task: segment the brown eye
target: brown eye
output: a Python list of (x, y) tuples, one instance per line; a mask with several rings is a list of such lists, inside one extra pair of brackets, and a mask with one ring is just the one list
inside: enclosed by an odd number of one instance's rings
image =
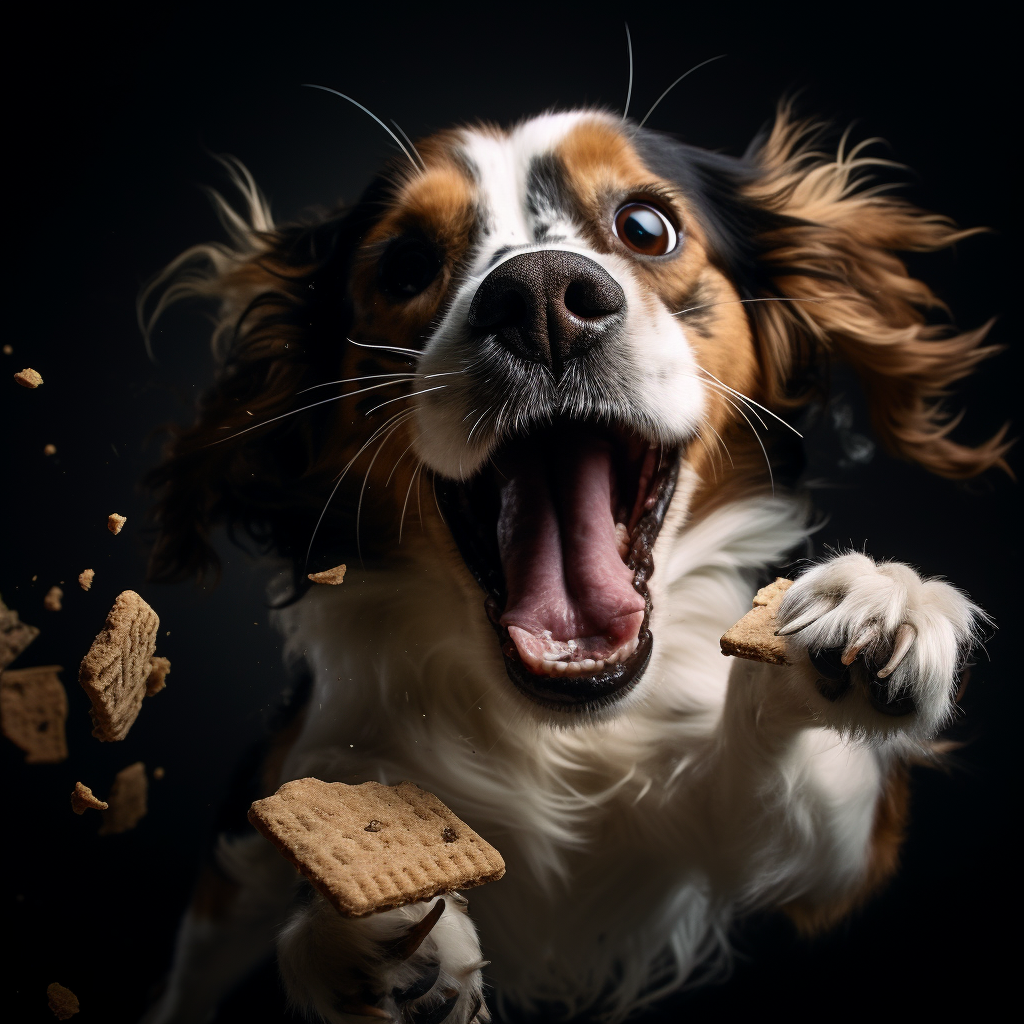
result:
[(672, 251), (677, 241), (677, 232), (665, 216), (655, 206), (631, 201), (616, 212), (614, 223), (616, 235), (629, 249), (640, 254), (650, 256), (660, 256)]

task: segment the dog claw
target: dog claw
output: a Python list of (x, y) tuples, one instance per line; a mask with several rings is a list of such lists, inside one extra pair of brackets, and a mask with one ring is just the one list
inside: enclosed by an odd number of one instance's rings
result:
[(873, 627), (869, 627), (863, 631), (853, 640), (848, 644), (844, 650), (841, 658), (842, 664), (850, 667), (861, 653), (877, 636), (877, 629)]
[(420, 978), (404, 989), (392, 989), (392, 996), (399, 1002), (411, 1001), (427, 994), (435, 986), (440, 974), (440, 963), (436, 963)]
[(395, 959), (404, 961), (413, 955), (436, 924), (444, 911), (446, 905), (444, 898), (439, 898), (428, 913), (402, 936), (387, 946), (387, 954)]
[(808, 614), (798, 619), (775, 631), (775, 636), (786, 637), (793, 635), (814, 623), (817, 619), (821, 617), (821, 613), (816, 613), (812, 614)]
[[(459, 998), (459, 992), (452, 990), (446, 990), (445, 994), (446, 998), (441, 1002), (430, 1007), (420, 1008), (408, 1006), (403, 1009), (402, 1013), (405, 1024), (440, 1024), (448, 1018), (455, 1008)], [(448, 992), (454, 993), (448, 996)]]
[(896, 633), (893, 652), (886, 664), (876, 674), (876, 678), (884, 679), (892, 674), (909, 651), (918, 636), (914, 627), (908, 623), (902, 623)]

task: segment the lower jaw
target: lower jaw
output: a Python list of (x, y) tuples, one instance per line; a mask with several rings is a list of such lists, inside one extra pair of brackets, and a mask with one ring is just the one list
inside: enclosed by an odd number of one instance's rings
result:
[(649, 663), (653, 650), (653, 635), (648, 627), (651, 605), (649, 596), (645, 593), (646, 608), (635, 651), (626, 659), (597, 673), (573, 675), (549, 675), (532, 672), (523, 663), (507, 630), (500, 622), (501, 611), (493, 598), (488, 598), (485, 605), (488, 617), (497, 635), (509, 679), (525, 697), (547, 709), (568, 714), (586, 714), (611, 706), (626, 696), (640, 681)]

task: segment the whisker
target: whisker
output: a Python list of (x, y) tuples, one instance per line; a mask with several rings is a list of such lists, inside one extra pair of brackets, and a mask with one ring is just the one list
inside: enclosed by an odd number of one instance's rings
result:
[(349, 383), (357, 383), (365, 380), (385, 378), (392, 378), (396, 380), (416, 378), (416, 372), (405, 372), (403, 373), (395, 373), (368, 375), (358, 377), (335, 380), (314, 385), (296, 392), (296, 395), (300, 395), (309, 391), (324, 387), (335, 385), (341, 385)]
[(375, 345), (356, 341), (350, 338), (345, 338), (349, 343), (361, 348), (384, 351), (408, 355), (413, 357), (418, 360), (422, 354), (420, 351), (402, 347), (382, 345)]
[(484, 410), (484, 411), (477, 420), (467, 436), (467, 445), (476, 429), (487, 415), (490, 410), (489, 408)]
[(372, 433), (370, 437), (343, 468), (327, 500), (315, 526), (307, 549), (306, 562), (307, 567), (316, 535), (333, 497), (344, 478), (359, 457), (380, 434), (385, 429), (396, 420), (409, 414), (411, 410), (403, 410), (389, 418)]
[(443, 384), (434, 387), (411, 393), (407, 395), (398, 396), (380, 403), (367, 411), (366, 416), (370, 415), (386, 405), (392, 402), (419, 396), (430, 392), (446, 388), (450, 385)]
[(693, 67), (678, 78), (665, 90), (654, 104), (649, 110), (634, 132), (634, 136), (643, 126), (656, 108), (669, 92), (684, 79), (696, 71), (708, 64), (723, 58), (727, 54), (722, 54), (709, 59)]
[(398, 543), (400, 546), (404, 524), (404, 519), (411, 492), (414, 482), (418, 480), (423, 464), (421, 460), (412, 474), (407, 489), (400, 519), (400, 523), (398, 539)]
[(756, 406), (791, 431), (798, 437), (803, 439), (803, 435), (790, 424), (767, 408), (725, 384), (703, 367), (697, 366), (700, 370), (734, 395), (750, 405)]
[(625, 23), (629, 64), (629, 73), (627, 95), (624, 110), (622, 117), (623, 121), (627, 120), (630, 104), (633, 85), (634, 69), (634, 63), (630, 32), (628, 23)]
[(389, 486), (390, 482), (402, 459), (407, 452), (412, 448), (415, 443), (414, 439), (400, 455), (386, 481), (385, 487)]
[(394, 119), (390, 119), (392, 124), (401, 135), (417, 158), (423, 171), (426, 172), (427, 168), (424, 160), (415, 145), (407, 134)]
[(406, 156), (417, 172), (421, 169), (402, 141), (382, 120), (366, 107), (354, 99), (332, 88), (312, 83), (304, 83), (303, 86), (327, 92), (339, 97), (351, 103), (368, 115), (382, 127), (396, 143)]
[[(703, 381), (703, 383), (708, 384), (721, 394), (734, 394), (746, 404), (746, 398), (716, 380), (715, 382)], [(750, 412), (757, 420), (766, 431), (768, 426), (752, 407)]]
[(723, 396), (725, 401), (731, 405), (737, 410), (747, 423), (758, 442), (764, 455), (769, 475), (773, 498), (775, 494), (773, 474), (769, 458), (765, 447), (761, 439), (753, 425), (741, 407), (726, 396)]
[(361, 541), (360, 534), (361, 510), (371, 471), (373, 466), (389, 439), (402, 424), (403, 420), (398, 420), (383, 437), (364, 474), (364, 480), (361, 487), (357, 505), (356, 528), (356, 536), (357, 554), (362, 565)]
[(824, 299), (797, 297), (761, 297), (754, 298), (731, 300), (723, 300), (692, 306), (669, 315), (678, 316), (694, 311), (724, 304), (745, 304), (765, 302), (800, 302), (819, 303), (829, 301)]

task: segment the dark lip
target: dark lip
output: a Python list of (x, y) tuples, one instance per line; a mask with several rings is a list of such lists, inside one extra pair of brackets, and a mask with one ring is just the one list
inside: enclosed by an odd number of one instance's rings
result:
[(436, 493), (441, 511), (466, 565), (485, 593), (485, 610), (498, 639), (509, 678), (520, 692), (545, 708), (564, 713), (586, 713), (613, 704), (629, 693), (641, 679), (650, 661), (654, 640), (649, 626), (652, 604), (648, 583), (654, 571), (653, 550), (676, 486), (681, 462), (682, 447), (665, 450), (653, 480), (650, 493), (655, 493), (655, 500), (640, 518), (633, 532), (628, 564), (634, 571), (633, 586), (645, 601), (644, 616), (639, 633), (637, 650), (625, 661), (592, 675), (548, 677), (530, 672), (522, 662), (506, 628), (499, 621), (507, 600), (494, 526), (498, 519), (479, 515), (474, 507), (473, 482), (464, 483), (436, 477)]

